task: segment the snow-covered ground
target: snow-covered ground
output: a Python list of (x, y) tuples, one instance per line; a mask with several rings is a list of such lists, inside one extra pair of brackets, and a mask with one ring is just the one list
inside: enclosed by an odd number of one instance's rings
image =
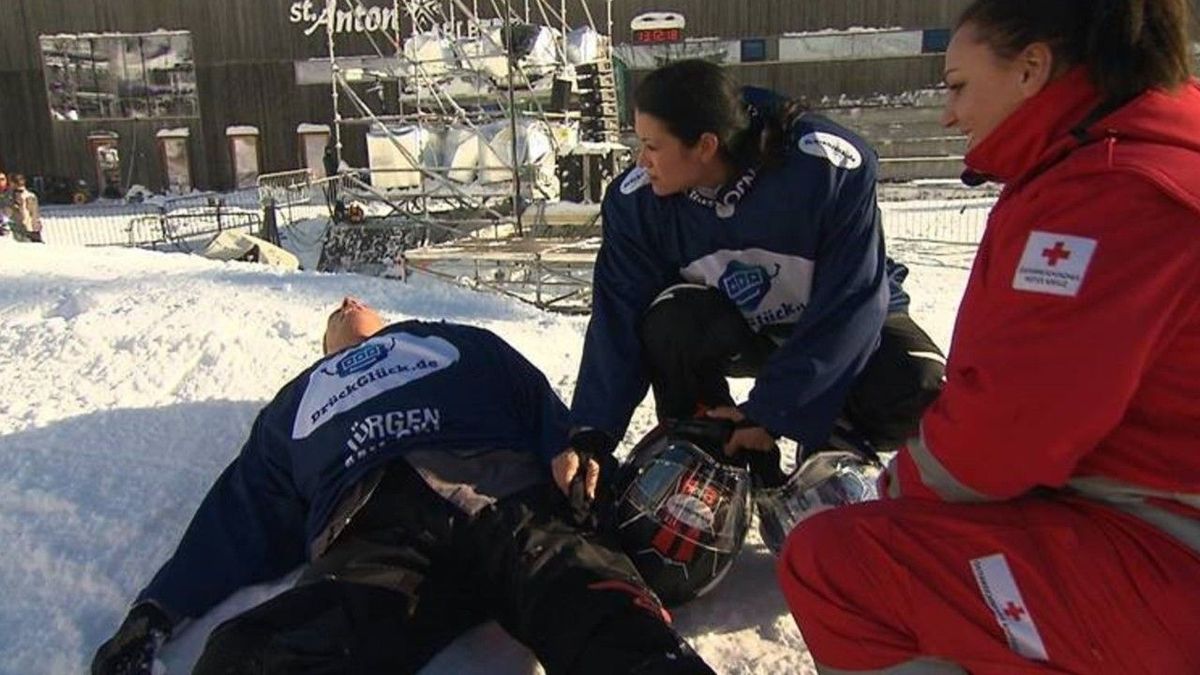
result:
[[(458, 288), (418, 275), (409, 284), (367, 277), (282, 272), (246, 263), (219, 263), (185, 255), (120, 249), (18, 244), (0, 239), (0, 589), (0, 674), (83, 673), (95, 649), (117, 627), (131, 598), (168, 556), (210, 483), (237, 451), (257, 410), (289, 379), (316, 358), (325, 315), (344, 294), (355, 294), (394, 319), (410, 317), (471, 323), (496, 331), (543, 369), (564, 399), (570, 400), (587, 319), (546, 314), (514, 301)], [(773, 561), (754, 531), (727, 579), (712, 594), (674, 612), (678, 626), (719, 673), (813, 673), (811, 660), (774, 584)], [(915, 316), (943, 346), (947, 344), (972, 253), (968, 246), (895, 243), (892, 253), (913, 263), (909, 283)], [(538, 669), (527, 652), (492, 624), (465, 636), (426, 668), (425, 673), (531, 673)], [(161, 655), (169, 673), (187, 673), (213, 625), (287, 587), (286, 579), (240, 592), (178, 634)], [(637, 438), (652, 425), (652, 407), (642, 404), (627, 437)]]

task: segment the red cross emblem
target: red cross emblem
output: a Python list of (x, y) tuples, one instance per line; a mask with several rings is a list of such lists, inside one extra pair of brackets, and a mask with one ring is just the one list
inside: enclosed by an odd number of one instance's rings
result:
[(1042, 250), (1042, 256), (1048, 260), (1049, 266), (1054, 267), (1061, 260), (1065, 260), (1070, 258), (1071, 252), (1065, 248), (1064, 242), (1060, 241), (1055, 243), (1054, 247)]
[(1011, 601), (1005, 606), (1003, 613), (1014, 621), (1020, 622), (1023, 614), (1027, 613), (1025, 609)]

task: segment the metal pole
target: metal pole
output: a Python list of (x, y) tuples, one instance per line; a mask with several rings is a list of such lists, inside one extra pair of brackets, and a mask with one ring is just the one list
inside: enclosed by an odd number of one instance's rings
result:
[(336, 10), (336, 0), (327, 0), (325, 9), (327, 48), (329, 57), (331, 80), (331, 96), (333, 111), (333, 122), (335, 146), (335, 154), (339, 171), (342, 161), (341, 117), (339, 110), (339, 102), (338, 77), (339, 68), (336, 62), (336, 57), (334, 41), (334, 29)]
[(506, 25), (505, 44), (507, 59), (507, 79), (511, 137), (511, 154), (513, 173), (513, 191), (512, 204), (516, 227), (516, 233), (518, 237), (523, 237), (523, 229), (520, 208), (521, 176), (521, 163), (518, 156), (518, 144), (517, 111), (515, 107), (515, 100), (513, 74), (516, 64), (513, 53), (514, 45), (514, 32), (511, 20), (512, 13), (511, 0), (505, 0), (506, 14), (509, 18)]
[(541, 255), (535, 252), (534, 271), (536, 278), (535, 305), (536, 306), (541, 309), (545, 309), (542, 302), (542, 292), (543, 288), (542, 277), (542, 270)]

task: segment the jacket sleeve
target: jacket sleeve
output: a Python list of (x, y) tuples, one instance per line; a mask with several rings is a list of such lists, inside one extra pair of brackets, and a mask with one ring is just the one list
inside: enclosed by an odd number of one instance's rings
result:
[(615, 191), (620, 179), (612, 182), (602, 207), (603, 239), (594, 268), (592, 314), (587, 330), (579, 373), (573, 397), (571, 423), (575, 429), (596, 429), (605, 433), (615, 443), (621, 441), (633, 411), (647, 393), (648, 383), (641, 360), (641, 344), (638, 332), (642, 316), (656, 295), (669, 285), (677, 272), (670, 269), (639, 235), (640, 225), (633, 200), (618, 200)]
[(889, 299), (882, 234), (875, 190), (875, 159), (871, 155), (858, 169), (836, 172), (842, 183), (836, 184), (831, 206), (823, 218), (821, 239), (816, 255), (812, 296), (789, 338), (765, 363), (742, 410), (751, 419), (774, 434), (794, 439), (809, 449), (824, 444), (854, 380), (877, 347)]
[(305, 504), (293, 487), (288, 463), (280, 444), (272, 439), (267, 420), (269, 407), (259, 415), (241, 452), (221, 474), (200, 505), (176, 550), (136, 600), (155, 600), (176, 615), (195, 618), (203, 614), (238, 588), (276, 578), (305, 561)]
[[(988, 501), (1015, 498), (1039, 487), (1060, 488), (1074, 475), (1078, 463), (1121, 423), (1149, 367), (1181, 325), (1188, 303), (1194, 304), (1200, 267), (1194, 213), (1167, 201), (1146, 183), (1113, 173), (1108, 184), (1091, 182), (1073, 205), (1059, 194), (1058, 209), (1031, 228), (1028, 223), (994, 222), (988, 226), (1005, 228), (989, 238), (993, 244), (979, 253), (976, 272), (960, 310), (944, 391), (923, 416), (921, 433), (896, 455), (880, 487), (885, 494), (953, 501)], [(1095, 242), (1075, 296), (1014, 289), (1015, 275), (1027, 250), (1035, 258), (1044, 248), (1029, 229)]]
[(40, 232), (42, 229), (42, 222), (40, 216), (40, 205), (36, 193), (28, 192), (28, 229), (33, 232)]

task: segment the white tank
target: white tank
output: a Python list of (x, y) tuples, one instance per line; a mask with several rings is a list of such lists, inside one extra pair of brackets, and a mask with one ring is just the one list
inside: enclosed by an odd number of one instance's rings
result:
[[(481, 129), (487, 139), (487, 143), (481, 150), (479, 167), (480, 171), (479, 179), (482, 184), (512, 180), (512, 126), (508, 121), (492, 123)], [(553, 167), (555, 159), (550, 130), (544, 122), (533, 120), (522, 120), (517, 122), (517, 163), (522, 165), (533, 164), (539, 165), (539, 171), (545, 163)]]
[[(437, 143), (436, 135), (429, 130), (410, 125), (386, 130), (377, 126), (371, 129), (367, 135), (368, 164), (371, 171), (372, 185), (384, 189), (401, 189), (417, 187), (421, 184), (421, 175), (413, 161), (424, 164), (433, 158), (436, 163)], [(408, 156), (398, 148), (397, 144), (405, 150)]]

